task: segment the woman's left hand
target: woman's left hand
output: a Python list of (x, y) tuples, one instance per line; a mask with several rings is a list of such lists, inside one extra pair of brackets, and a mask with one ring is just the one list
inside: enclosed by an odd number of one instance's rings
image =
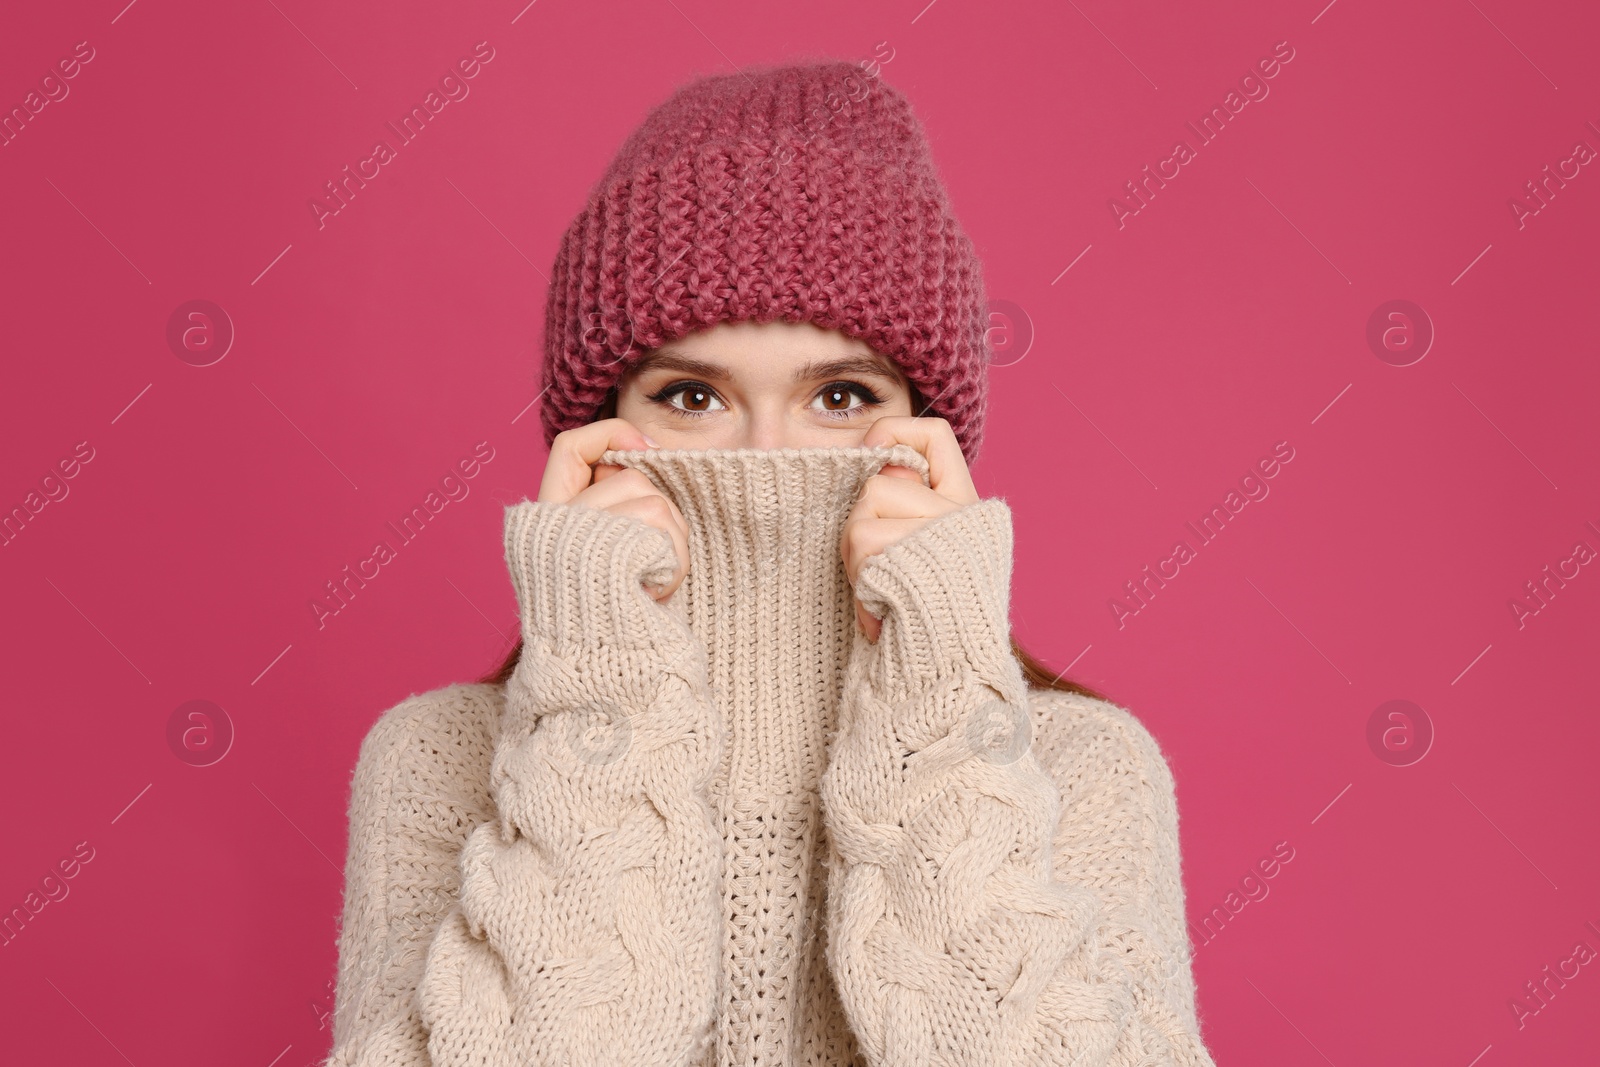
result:
[[(841, 537), (841, 553), (850, 582), (854, 585), (866, 560), (935, 519), (980, 500), (963, 453), (948, 421), (938, 417), (886, 416), (874, 421), (861, 443), (864, 447), (887, 446), (902, 443), (912, 446), (928, 460), (930, 486), (923, 486), (919, 473), (905, 466), (886, 466), (865, 481), (855, 506), (846, 518)], [(855, 606), (856, 620), (869, 641), (876, 641), (883, 625), (856, 599)]]

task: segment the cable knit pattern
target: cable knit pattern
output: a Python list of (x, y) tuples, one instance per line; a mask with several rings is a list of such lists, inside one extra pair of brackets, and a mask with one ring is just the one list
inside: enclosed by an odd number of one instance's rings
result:
[(933, 520), (864, 563), (855, 588), (864, 605), (884, 622), (877, 644), (857, 636), (845, 684), (841, 728), (823, 784), (824, 807), (838, 858), (829, 871), (830, 960), (848, 1016), (872, 1066), (1080, 1064), (1145, 1061), (1115, 1055), (1136, 1006), (1124, 962), (1110, 951), (1119, 935), (1094, 888), (1055, 877), (1051, 848), (1062, 810), (1059, 790), (1033, 752), (1034, 712), (1020, 666), (1009, 653), (1009, 600), (1013, 544), (1009, 506), (999, 498), (976, 502)]
[(352, 785), (351, 831), (331, 1067), (628, 1063), (676, 1067), (1050, 1064), (1211, 1067), (1195, 1022), (1171, 776), (1152, 737), (1122, 708), (1062, 693), (1028, 690), (1009, 651), (1010, 512), (1003, 500), (983, 500), (934, 520), (865, 563), (856, 590), (885, 623), (876, 645), (858, 634), (838, 537), (864, 480), (890, 461), (927, 474), (922, 456), (904, 447), (608, 451), (601, 461), (639, 468), (679, 506), (690, 526), (691, 573), (665, 606), (638, 587), (671, 571), (670, 539), (640, 521), (587, 508), (525, 501), (506, 509), (505, 546), (527, 647), (508, 685), (455, 686), (411, 699), (383, 716), (364, 742)]
[(524, 502), (508, 509), (504, 542), (521, 612), (524, 654), (510, 682), (489, 776), (497, 818), (474, 829), (463, 847), (461, 898), (431, 943), (418, 1001), (434, 1067), (489, 1063), (528, 1064), (691, 1063), (705, 1053), (716, 1015), (717, 959), (721, 930), (715, 880), (723, 844), (704, 795), (720, 754), (721, 726), (706, 683), (704, 651), (678, 615), (651, 600), (640, 584), (670, 575), (675, 556), (669, 536), (635, 518), (576, 505)]
[(459, 853), (473, 827), (494, 816), (487, 771), (502, 703), (500, 686), (456, 685), (409, 698), (385, 713), (363, 739), (352, 781), (343, 919), (338, 944), (338, 971), (333, 1013), (333, 1050), (326, 1067), (430, 1067), (424, 1030), (415, 1001), (428, 946), (459, 890)]
[(1153, 736), (1128, 710), (1083, 695), (1039, 690), (1033, 703), (1037, 728), (1032, 749), (1061, 790), (1062, 812), (1053, 836), (1053, 872), (1059, 882), (1090, 887), (1097, 893), (1101, 906), (1095, 940), (1100, 952), (1097, 966), (1104, 980), (1126, 986), (1132, 1008), (1109, 1062), (1117, 1067), (1156, 1064), (1213, 1067), (1198, 1031), (1190, 947), (1185, 920), (1176, 799), (1172, 775)]

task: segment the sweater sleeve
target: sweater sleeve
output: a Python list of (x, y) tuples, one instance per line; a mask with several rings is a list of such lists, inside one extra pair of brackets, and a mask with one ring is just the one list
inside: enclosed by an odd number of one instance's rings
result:
[(1031, 749), (1034, 711), (1024, 676), (1010, 648), (1011, 514), (1004, 500), (992, 497), (938, 517), (866, 561), (856, 581), (856, 595), (883, 624), (876, 644), (856, 634), (842, 694), (840, 722), (823, 785), (823, 803), (835, 854), (829, 869), (828, 956), (843, 1004), (871, 1067), (1119, 1064), (1114, 1054), (1132, 1006), (1132, 988), (1099, 943), (1104, 907), (1094, 887), (1062, 880), (1053, 869), (1052, 846), (1061, 813), (1060, 792)]
[(506, 509), (505, 540), (525, 646), (507, 691), (489, 779), (498, 818), (473, 830), (461, 852), (462, 893), (430, 944), (419, 999), (432, 1067), (492, 1063), (561, 1064), (644, 1063), (682, 1066), (699, 1061), (714, 1035), (720, 926), (717, 876), (721, 845), (706, 791), (721, 753), (721, 735), (706, 675), (705, 650), (687, 626), (680, 598), (658, 605), (640, 585), (668, 579), (676, 560), (670, 537), (640, 520), (578, 505), (525, 501)]
[(364, 738), (352, 777), (343, 908), (338, 945), (338, 969), (332, 1020), (333, 1042), (325, 1067), (430, 1067), (415, 996), (428, 944), (459, 890), (458, 853), (471, 828), (492, 817), (486, 774), (494, 721), (498, 711), (497, 687), (469, 683), (411, 697), (383, 714)]
[(1095, 937), (1103, 977), (1127, 985), (1132, 1006), (1110, 1062), (1215, 1067), (1199, 1032), (1191, 949), (1185, 917), (1175, 781), (1159, 746), (1148, 730), (1128, 710), (1092, 697), (1049, 690), (1035, 690), (1035, 752), (1049, 770), (1062, 796), (1062, 813), (1054, 835), (1053, 869), (1057, 880), (1094, 889), (1102, 905)]

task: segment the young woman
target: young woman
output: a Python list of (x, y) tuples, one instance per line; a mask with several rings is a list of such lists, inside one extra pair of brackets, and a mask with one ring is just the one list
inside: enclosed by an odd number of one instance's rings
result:
[(825, 60), (704, 78), (680, 89), (628, 139), (562, 241), (548, 293), (542, 419), (550, 451), (537, 498), (506, 507), (503, 543), (519, 609), (520, 642), (489, 678), (414, 696), (383, 714), (364, 741), (354, 774), (332, 1067), (499, 1065), (1211, 1065), (1198, 1031), (1185, 923), (1173, 781), (1155, 741), (1127, 711), (1050, 672), (1010, 638), (1011, 511), (1002, 498), (980, 498), (968, 468), (983, 441), (987, 320), (979, 262), (954, 217), (910, 105), (869, 66)]

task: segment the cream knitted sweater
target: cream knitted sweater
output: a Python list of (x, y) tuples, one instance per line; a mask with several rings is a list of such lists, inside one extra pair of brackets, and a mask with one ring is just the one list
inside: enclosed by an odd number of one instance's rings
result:
[(639, 468), (679, 506), (690, 527), (691, 572), (666, 605), (651, 600), (639, 582), (669, 577), (675, 560), (669, 537), (639, 520), (587, 507), (523, 501), (506, 508), (504, 541), (526, 648), (506, 685), (462, 684), (411, 697), (383, 715), (363, 741), (352, 784), (349, 846), (330, 1067), (858, 1065), (1212, 1065), (1198, 1033), (1183, 904), (1173, 780), (1154, 740), (1127, 711), (1102, 701), (1027, 686), (1008, 644), (1013, 529), (1004, 499), (986, 499), (935, 519), (864, 564), (855, 591), (884, 624), (876, 644), (858, 634), (838, 541), (863, 481), (889, 461), (927, 473), (922, 455), (902, 444), (887, 448), (609, 451), (602, 461)]

